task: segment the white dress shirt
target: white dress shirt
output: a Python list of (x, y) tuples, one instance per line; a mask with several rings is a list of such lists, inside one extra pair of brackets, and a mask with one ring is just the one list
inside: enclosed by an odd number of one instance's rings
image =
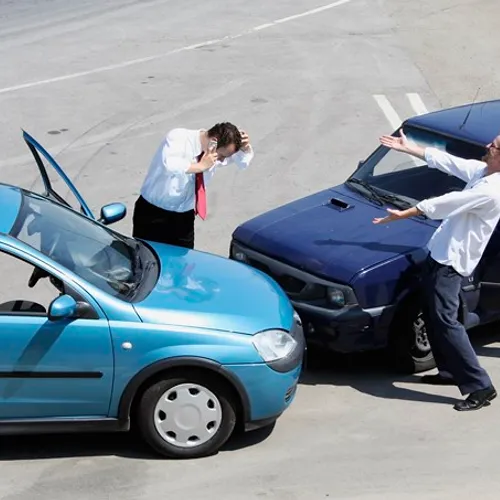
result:
[[(141, 195), (150, 203), (165, 210), (179, 212), (185, 212), (195, 208), (195, 174), (186, 172), (190, 165), (197, 162), (197, 158), (202, 152), (200, 137), (201, 130), (193, 130), (182, 128), (177, 128), (168, 132), (154, 155), (147, 174), (141, 189)], [(222, 161), (217, 161), (211, 168), (204, 172), (204, 180), (206, 186), (214, 174), (216, 169), (234, 162), (241, 169), (247, 168), (255, 155), (251, 146), (249, 151), (239, 151)]]
[(430, 239), (428, 246), (432, 258), (442, 264), (451, 266), (460, 274), (464, 276), (470, 276), (478, 264), (493, 232), (500, 218), (500, 173), (485, 175), (487, 166), (484, 162), (476, 160), (468, 160), (451, 155), (435, 148), (425, 148), (425, 157), (429, 168), (436, 168), (448, 174), (454, 175), (467, 183), (462, 191), (448, 193), (438, 197), (424, 200), (417, 204), (417, 208), (430, 218), (443, 221)]

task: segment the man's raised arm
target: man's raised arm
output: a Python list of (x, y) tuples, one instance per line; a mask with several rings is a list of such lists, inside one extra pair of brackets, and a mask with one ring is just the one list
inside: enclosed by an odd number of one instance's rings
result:
[(424, 148), (408, 141), (404, 133), (401, 128), (399, 137), (391, 136), (382, 136), (380, 139), (381, 144), (392, 149), (417, 157), (426, 161), (429, 168), (435, 168), (445, 173), (459, 178), (465, 182), (469, 182), (478, 171), (486, 165), (478, 160), (469, 160), (461, 158), (435, 148), (430, 147)]

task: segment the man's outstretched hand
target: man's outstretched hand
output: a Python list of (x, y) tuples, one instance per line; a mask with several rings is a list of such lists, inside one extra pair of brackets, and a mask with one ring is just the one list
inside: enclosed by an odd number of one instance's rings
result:
[(387, 208), (388, 216), (381, 218), (374, 218), (373, 221), (374, 224), (381, 224), (404, 219), (421, 214), (420, 209), (419, 211), (415, 206), (406, 210), (388, 209)]
[(424, 159), (425, 157), (425, 149), (417, 145), (410, 142), (407, 138), (402, 129), (399, 129), (399, 137), (397, 136), (384, 135), (380, 137), (380, 143), (385, 146), (391, 149), (401, 152), (406, 153), (419, 158)]
[(410, 144), (405, 135), (401, 128), (399, 132), (400, 136), (398, 137), (386, 135), (382, 136), (380, 139), (381, 144), (385, 146), (395, 150), (404, 152), (408, 152), (410, 148)]

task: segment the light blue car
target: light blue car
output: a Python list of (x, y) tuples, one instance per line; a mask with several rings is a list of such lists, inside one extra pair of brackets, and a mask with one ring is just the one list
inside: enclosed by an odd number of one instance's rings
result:
[[(237, 428), (250, 429), (273, 423), (294, 400), (305, 348), (302, 326), (287, 296), (272, 279), (246, 265), (206, 253), (132, 239), (106, 227), (127, 215), (123, 204), (106, 204), (97, 220), (69, 179), (49, 154), (36, 140), (24, 131), (24, 138), (40, 170), (45, 192), (40, 194), (0, 183), (0, 434), (53, 433), (73, 431), (128, 431), (133, 423), (153, 449), (167, 457), (190, 458), (216, 453)], [(54, 189), (54, 173), (61, 178), (80, 206), (72, 207)]]

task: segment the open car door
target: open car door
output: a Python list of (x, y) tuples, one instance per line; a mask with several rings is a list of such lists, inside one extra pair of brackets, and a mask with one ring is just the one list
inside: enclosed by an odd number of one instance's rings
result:
[[(46, 151), (44, 147), (36, 141), (33, 137), (23, 130), (23, 137), (34, 157), (40, 172), (45, 192), (43, 194), (49, 198), (80, 212), (90, 218), (95, 220), (95, 217), (86, 203), (72, 182), (50, 154)], [(76, 200), (71, 204), (59, 193), (55, 190), (54, 185), (61, 179)], [(56, 176), (52, 175), (55, 171)]]

